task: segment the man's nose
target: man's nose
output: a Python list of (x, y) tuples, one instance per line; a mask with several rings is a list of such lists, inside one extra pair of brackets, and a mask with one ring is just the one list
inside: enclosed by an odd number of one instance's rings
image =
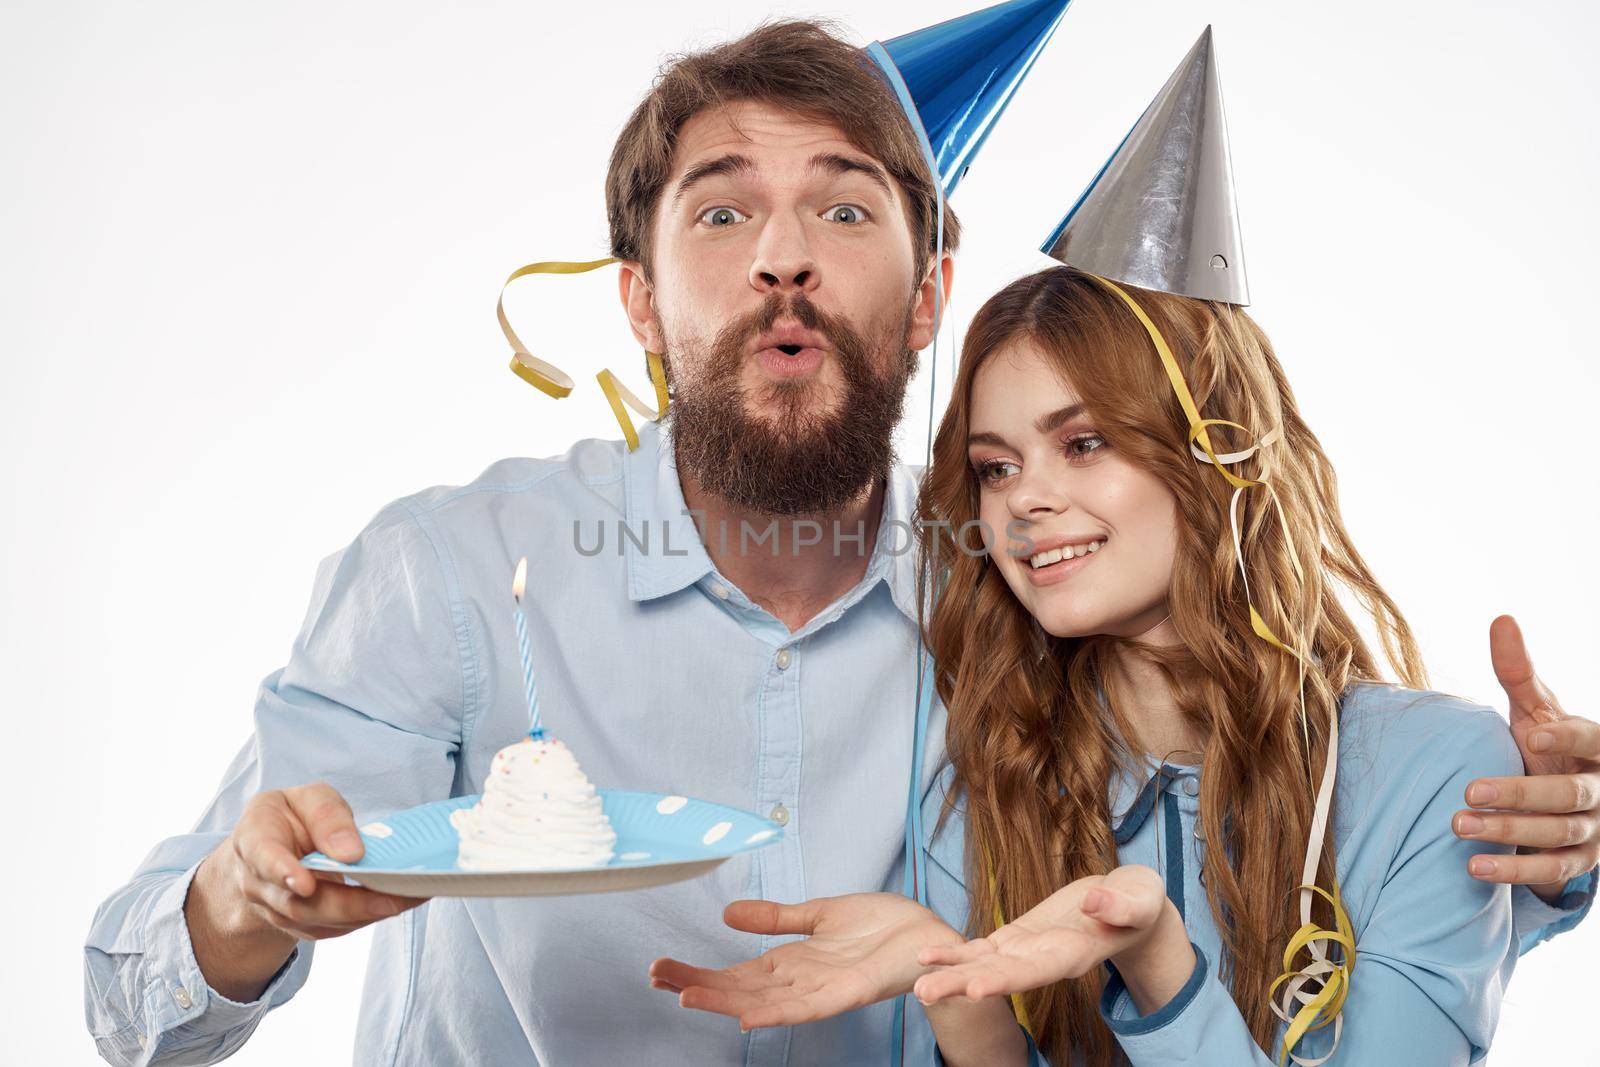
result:
[(750, 270), (750, 284), (760, 293), (795, 291), (810, 293), (820, 284), (820, 275), (800, 220), (785, 213), (774, 213), (764, 226)]

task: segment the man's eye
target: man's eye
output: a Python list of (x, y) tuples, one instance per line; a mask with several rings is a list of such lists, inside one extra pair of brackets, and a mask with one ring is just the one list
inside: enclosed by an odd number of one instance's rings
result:
[(720, 206), (709, 209), (700, 216), (700, 221), (712, 227), (726, 227), (742, 221), (748, 221), (748, 217), (730, 207)]
[(849, 225), (856, 225), (865, 220), (866, 216), (865, 210), (855, 205), (847, 204), (842, 204), (834, 207), (825, 212), (823, 218)]

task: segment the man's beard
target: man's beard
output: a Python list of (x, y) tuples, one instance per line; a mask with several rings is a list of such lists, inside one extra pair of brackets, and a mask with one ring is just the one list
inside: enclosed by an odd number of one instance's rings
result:
[[(900, 348), (886, 374), (875, 373), (872, 359), (888, 346), (902, 346), (916, 305), (909, 300), (897, 334), (880, 339), (878, 352), (845, 320), (822, 312), (802, 294), (788, 300), (774, 291), (760, 310), (733, 322), (720, 331), (687, 389), (668, 358), (669, 379), (678, 384), (668, 412), (678, 467), (704, 491), (758, 514), (789, 517), (836, 513), (860, 497), (869, 486), (888, 475), (895, 460), (893, 432), (901, 417), (906, 387), (919, 362), (916, 351)], [(814, 409), (815, 377), (763, 382), (768, 404), (763, 414), (748, 414), (741, 378), (751, 342), (786, 313), (830, 342), (844, 380), (844, 390), (831, 413)]]

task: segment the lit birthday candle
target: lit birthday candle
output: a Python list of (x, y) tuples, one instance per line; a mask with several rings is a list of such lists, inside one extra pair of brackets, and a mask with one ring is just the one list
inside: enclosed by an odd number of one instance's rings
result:
[(528, 735), (501, 748), (492, 759), (478, 803), (451, 812), (449, 821), (459, 836), (457, 866), (466, 871), (522, 871), (576, 869), (606, 866), (613, 859), (617, 838), (606, 813), (603, 798), (566, 745), (543, 728), (533, 667), (527, 621), (522, 604), (527, 574), (527, 559), (518, 561), (513, 582), (514, 614), (529, 717)]
[(529, 712), (529, 738), (540, 739), (544, 734), (531, 658), (531, 651), (526, 620), (521, 603), (525, 587), (528, 560), (524, 557), (519, 560), (513, 582), (514, 612), (525, 691)]

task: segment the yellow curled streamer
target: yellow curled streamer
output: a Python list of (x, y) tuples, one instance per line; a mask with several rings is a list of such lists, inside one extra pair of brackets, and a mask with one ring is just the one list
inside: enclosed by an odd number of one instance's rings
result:
[[(1254, 434), (1249, 428), (1231, 420), (1202, 418), (1175, 358), (1163, 335), (1138, 302), (1115, 282), (1095, 275), (1089, 275), (1124, 301), (1144, 327), (1155, 348), (1181, 407), (1190, 423), (1188, 439), (1202, 448), (1212, 464), (1236, 490), (1268, 484), (1262, 481), (1242, 477), (1228, 470), (1216, 453), (1206, 431), (1209, 426), (1225, 426), (1236, 429), (1255, 438)], [(1253, 604), (1249, 604), (1249, 610), (1253, 630), (1272, 645), (1299, 658), (1300, 653), (1286, 644), (1272, 632)], [(1283, 515), (1275, 490), (1267, 485), (1282, 521)], [(1298, 561), (1292, 560), (1296, 571), (1300, 573)], [(1295, 555), (1291, 545), (1289, 549), (1291, 557)]]
[(624, 406), (626, 404), (648, 420), (659, 420), (667, 411), (669, 399), (661, 354), (646, 352), (650, 376), (655, 389), (657, 406), (653, 409), (619, 381), (611, 370), (605, 368), (596, 375), (599, 384), (611, 407), (614, 414), (622, 429), (629, 451), (636, 449), (639, 443), (638, 436)]
[[(511, 273), (502, 287), (496, 310), (498, 322), (513, 351), (510, 368), (519, 378), (555, 399), (560, 399), (570, 395), (574, 387), (573, 379), (558, 367), (533, 355), (512, 328), (504, 309), (504, 291), (515, 280), (533, 274), (568, 275), (585, 273), (619, 262), (616, 258), (609, 257), (590, 261), (544, 261), (526, 265)], [(656, 391), (657, 405), (653, 409), (624, 386), (609, 368), (597, 373), (597, 379), (623, 432), (629, 452), (638, 448), (639, 439), (624, 404), (651, 420), (659, 420), (667, 411), (668, 397), (661, 355), (647, 352), (651, 379)]]
[[(1335, 889), (1332, 896), (1312, 883), (1318, 864), (1337, 757), (1336, 732), (1331, 733), (1321, 788), (1311, 779), (1317, 808), (1307, 852), (1305, 882), (1301, 887), (1303, 922), (1284, 955), (1285, 972), (1269, 987), (1268, 1000), (1286, 982), (1302, 1005), (1291, 1018), (1273, 1002), (1273, 1010), (1288, 1023), (1280, 1064), (1289, 1057), (1306, 1067), (1315, 1067), (1330, 1057), (1308, 1062), (1293, 1055), (1291, 1051), (1304, 1034), (1339, 1019), (1356, 955), (1352, 925)], [(1300, 700), (1302, 725), (1309, 753), (1309, 726), (1304, 706), (1305, 654), (1276, 636), (1254, 605), (1243, 558), (1236, 506), (1244, 489), (1264, 485), (1285, 532), (1288, 528), (1280, 499), (1270, 482), (1241, 477), (1228, 470), (1209, 442), (1208, 426), (1234, 427), (1256, 439), (1251, 429), (1224, 419), (1203, 419), (1166, 340), (1138, 302), (1114, 281), (1095, 275), (1088, 275), (1129, 306), (1147, 332), (1189, 424), (1188, 438), (1236, 490), (1229, 505), (1235, 554), (1244, 583), (1252, 630), (1260, 639), (1296, 658), (1301, 670)], [(1328, 931), (1309, 921), (1309, 893), (1321, 895), (1332, 905), (1337, 931)], [(1277, 440), (1276, 429), (1242, 452), (1228, 455), (1230, 462), (1248, 458), (1261, 447)], [(1322, 943), (1338, 944), (1345, 949), (1344, 958), (1336, 964), (1323, 955)], [(1303, 580), (1304, 574), (1290, 538), (1284, 538), (1294, 573)], [(1305, 968), (1293, 969), (1293, 959), (1303, 948), (1311, 953), (1313, 962)], [(1320, 983), (1316, 995), (1300, 994), (1299, 988), (1309, 980)], [(1304, 634), (1299, 634), (1295, 644), (1303, 644)]]
[[(1291, 1050), (1305, 1034), (1322, 1028), (1332, 1023), (1337, 1024), (1350, 988), (1350, 980), (1356, 951), (1353, 927), (1340, 898), (1338, 882), (1334, 879), (1332, 895), (1315, 885), (1303, 885), (1297, 888), (1322, 896), (1333, 906), (1337, 931), (1329, 931), (1311, 923), (1304, 923), (1286, 946), (1283, 958), (1284, 971), (1273, 982), (1267, 994), (1271, 1000), (1283, 984), (1291, 983), (1290, 995), (1303, 1004), (1291, 1019), (1283, 1010), (1274, 1010), (1288, 1025), (1279, 1059), (1281, 1066), (1292, 1056)], [(1316, 976), (1322, 987), (1312, 996), (1301, 994), (1295, 980), (1307, 972), (1307, 968), (1297, 968), (1293, 960), (1303, 950), (1310, 950), (1313, 944), (1322, 942), (1337, 944), (1343, 949), (1344, 960), (1336, 965), (1313, 951), (1312, 956), (1326, 971), (1326, 978)], [(1313, 1062), (1293, 1057), (1297, 1063), (1319, 1065), (1331, 1057), (1331, 1053)]]
[[(1255, 435), (1249, 428), (1231, 420), (1202, 418), (1175, 358), (1163, 335), (1137, 301), (1116, 283), (1096, 275), (1089, 275), (1125, 302), (1145, 328), (1156, 350), (1179, 402), (1190, 424), (1188, 439), (1202, 448), (1212, 464), (1236, 490), (1265, 485), (1283, 523), (1284, 515), (1275, 490), (1269, 483), (1236, 475), (1225, 467), (1212, 446), (1206, 431), (1209, 426), (1225, 426), (1239, 430), (1255, 439)], [(1257, 635), (1270, 644), (1300, 659), (1302, 654), (1275, 635), (1253, 604), (1248, 603), (1252, 628)], [(1288, 549), (1296, 574), (1304, 577), (1292, 546), (1288, 544)], [(1276, 439), (1275, 433), (1261, 440)]]

